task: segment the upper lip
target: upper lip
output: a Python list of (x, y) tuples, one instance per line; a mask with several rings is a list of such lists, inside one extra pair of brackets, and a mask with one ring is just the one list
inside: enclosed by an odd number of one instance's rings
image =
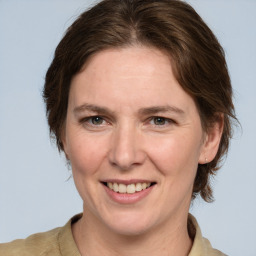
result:
[(140, 183), (156, 183), (155, 181), (143, 179), (131, 179), (127, 180), (119, 179), (107, 179), (100, 181), (103, 183), (109, 183), (107, 182), (114, 183), (122, 184), (126, 185)]

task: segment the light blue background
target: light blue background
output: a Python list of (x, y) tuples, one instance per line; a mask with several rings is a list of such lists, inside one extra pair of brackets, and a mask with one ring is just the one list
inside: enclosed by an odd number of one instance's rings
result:
[[(72, 180), (67, 181), (70, 175), (65, 164), (64, 157), (59, 155), (54, 145), (50, 143), (46, 121), (43, 102), (41, 96), (45, 73), (51, 61), (55, 49), (65, 30), (74, 20), (92, 1), (73, 0), (68, 1), (58, 0), (0, 0), (0, 242), (6, 242), (18, 238), (24, 238), (33, 233), (47, 230), (64, 225), (69, 218), (82, 210), (82, 203), (77, 193)], [(256, 121), (256, 0), (218, 0), (191, 0), (190, 2), (212, 29), (219, 39), (225, 50), (235, 94), (235, 103), (238, 117), (243, 127), (243, 131), (236, 131), (227, 160), (214, 182), (216, 203), (211, 204), (202, 203), (202, 200), (196, 200), (191, 209), (198, 219), (204, 235), (210, 240), (213, 246), (232, 256), (256, 256)]]

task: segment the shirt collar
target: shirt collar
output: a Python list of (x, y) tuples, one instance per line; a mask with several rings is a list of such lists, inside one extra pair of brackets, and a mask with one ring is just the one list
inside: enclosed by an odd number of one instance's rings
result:
[[(189, 233), (193, 233), (194, 235), (194, 239), (192, 247), (190, 252), (188, 256), (198, 256), (213, 255), (210, 253), (215, 251), (214, 250), (211, 245), (210, 243), (207, 239), (203, 237), (199, 226), (197, 221), (193, 215), (189, 214), (188, 221), (188, 225)], [(193, 229), (195, 230), (190, 230)]]
[(79, 220), (82, 216), (82, 214), (77, 214), (79, 215), (76, 215), (68, 221), (68, 223), (62, 228), (61, 229), (59, 233), (58, 239), (60, 254), (64, 256), (81, 256), (73, 237), (71, 225), (75, 222)]
[[(188, 220), (188, 227), (190, 236), (194, 239), (192, 247), (190, 252), (188, 256), (203, 256), (207, 255), (213, 251), (214, 250), (211, 245), (209, 241), (207, 239), (203, 238), (200, 228), (195, 218), (190, 214), (189, 213)], [(73, 237), (71, 226), (71, 225), (82, 217), (82, 213), (77, 215), (76, 215), (72, 218), (69, 221), (60, 231), (58, 237), (59, 248), (61, 255), (66, 256), (81, 256), (78, 249)]]

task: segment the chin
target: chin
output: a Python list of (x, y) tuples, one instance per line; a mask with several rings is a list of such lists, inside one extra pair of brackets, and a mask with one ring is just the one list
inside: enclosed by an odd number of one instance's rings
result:
[(150, 230), (150, 227), (146, 225), (134, 224), (133, 226), (131, 225), (122, 225), (124, 224), (116, 225), (115, 223), (115, 225), (111, 227), (114, 233), (119, 234), (117, 235), (128, 236), (137, 236), (145, 234), (146, 232)]
[(111, 219), (113, 220), (108, 221), (106, 220), (105, 224), (115, 233), (120, 235), (129, 236), (136, 236), (141, 235), (152, 229), (154, 221), (153, 219), (145, 216), (145, 214), (146, 213), (142, 214), (123, 213), (118, 216), (112, 215), (115, 217)]

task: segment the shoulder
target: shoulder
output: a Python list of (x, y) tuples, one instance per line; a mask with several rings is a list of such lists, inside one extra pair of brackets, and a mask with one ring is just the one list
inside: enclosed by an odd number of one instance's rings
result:
[(204, 249), (207, 254), (205, 255), (214, 256), (227, 256), (227, 255), (216, 249), (212, 248), (212, 246), (208, 239), (204, 238), (203, 239), (203, 245)]
[(211, 244), (207, 239), (203, 237), (199, 226), (195, 218), (190, 214), (189, 215), (188, 224), (188, 228), (190, 235), (191, 233), (194, 239), (193, 245), (190, 252), (188, 256), (227, 256), (227, 255), (218, 250), (213, 248)]
[(0, 244), (0, 255), (11, 256), (18, 256), (16, 255), (23, 256), (32, 256), (38, 255), (42, 256), (49, 255), (59, 255), (58, 236), (61, 229), (62, 228), (56, 228), (52, 230), (47, 232), (39, 233), (32, 235), (25, 239), (21, 239), (15, 240), (11, 242), (3, 244)]
[(15, 240), (9, 243), (0, 244), (0, 255), (3, 256), (62, 256), (81, 256), (73, 238), (71, 225), (77, 221), (81, 218), (82, 214), (76, 215), (67, 222), (65, 226), (53, 229), (49, 231), (32, 235), (25, 239), (21, 239)]

